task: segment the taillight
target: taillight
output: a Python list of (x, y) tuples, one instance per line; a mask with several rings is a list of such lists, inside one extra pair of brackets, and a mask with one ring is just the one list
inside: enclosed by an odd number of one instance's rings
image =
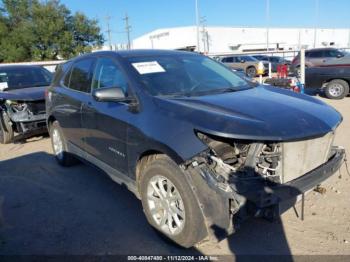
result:
[(49, 93), (48, 87), (46, 90), (45, 88), (45, 98), (47, 98)]

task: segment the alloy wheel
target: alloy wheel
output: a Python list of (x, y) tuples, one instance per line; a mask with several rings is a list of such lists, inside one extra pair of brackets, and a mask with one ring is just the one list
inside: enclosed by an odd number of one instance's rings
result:
[(151, 178), (147, 186), (147, 199), (149, 211), (154, 221), (159, 228), (165, 233), (172, 236), (177, 235), (181, 233), (184, 227), (185, 223), (185, 212), (184, 203), (182, 198), (178, 190), (172, 182), (168, 178), (158, 175)]
[(329, 93), (334, 97), (338, 97), (342, 95), (344, 91), (344, 87), (342, 85), (338, 84), (332, 84), (329, 88)]

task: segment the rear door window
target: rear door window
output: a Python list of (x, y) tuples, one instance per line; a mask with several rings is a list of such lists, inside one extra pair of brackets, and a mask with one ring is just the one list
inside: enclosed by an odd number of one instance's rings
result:
[(71, 70), (67, 75), (64, 82), (67, 87), (74, 90), (87, 93), (90, 93), (91, 89), (92, 77), (92, 70), (95, 59), (93, 58), (89, 58), (78, 61), (74, 64)]

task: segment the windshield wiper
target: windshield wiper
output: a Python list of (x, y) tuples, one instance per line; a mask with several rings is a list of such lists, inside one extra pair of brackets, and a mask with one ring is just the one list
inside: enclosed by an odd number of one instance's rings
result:
[(209, 90), (198, 92), (183, 92), (175, 93), (167, 95), (160, 95), (163, 97), (173, 98), (176, 97), (188, 97), (199, 96), (224, 93), (231, 93), (250, 89), (253, 87), (247, 86), (245, 88), (239, 87), (232, 87), (224, 88), (213, 90)]
[(240, 90), (232, 87), (228, 88), (224, 88), (226, 89), (217, 90), (223, 93), (226, 93), (239, 91)]

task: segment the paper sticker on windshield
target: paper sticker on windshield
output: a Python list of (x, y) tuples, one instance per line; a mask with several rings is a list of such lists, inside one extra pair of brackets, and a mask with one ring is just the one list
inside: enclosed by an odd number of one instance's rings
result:
[(134, 63), (132, 64), (135, 69), (140, 73), (138, 74), (145, 74), (158, 73), (162, 73), (166, 72), (164, 68), (156, 61), (149, 61), (151, 62), (146, 62)]
[(0, 91), (2, 91), (8, 88), (8, 83), (6, 82), (0, 82)]

